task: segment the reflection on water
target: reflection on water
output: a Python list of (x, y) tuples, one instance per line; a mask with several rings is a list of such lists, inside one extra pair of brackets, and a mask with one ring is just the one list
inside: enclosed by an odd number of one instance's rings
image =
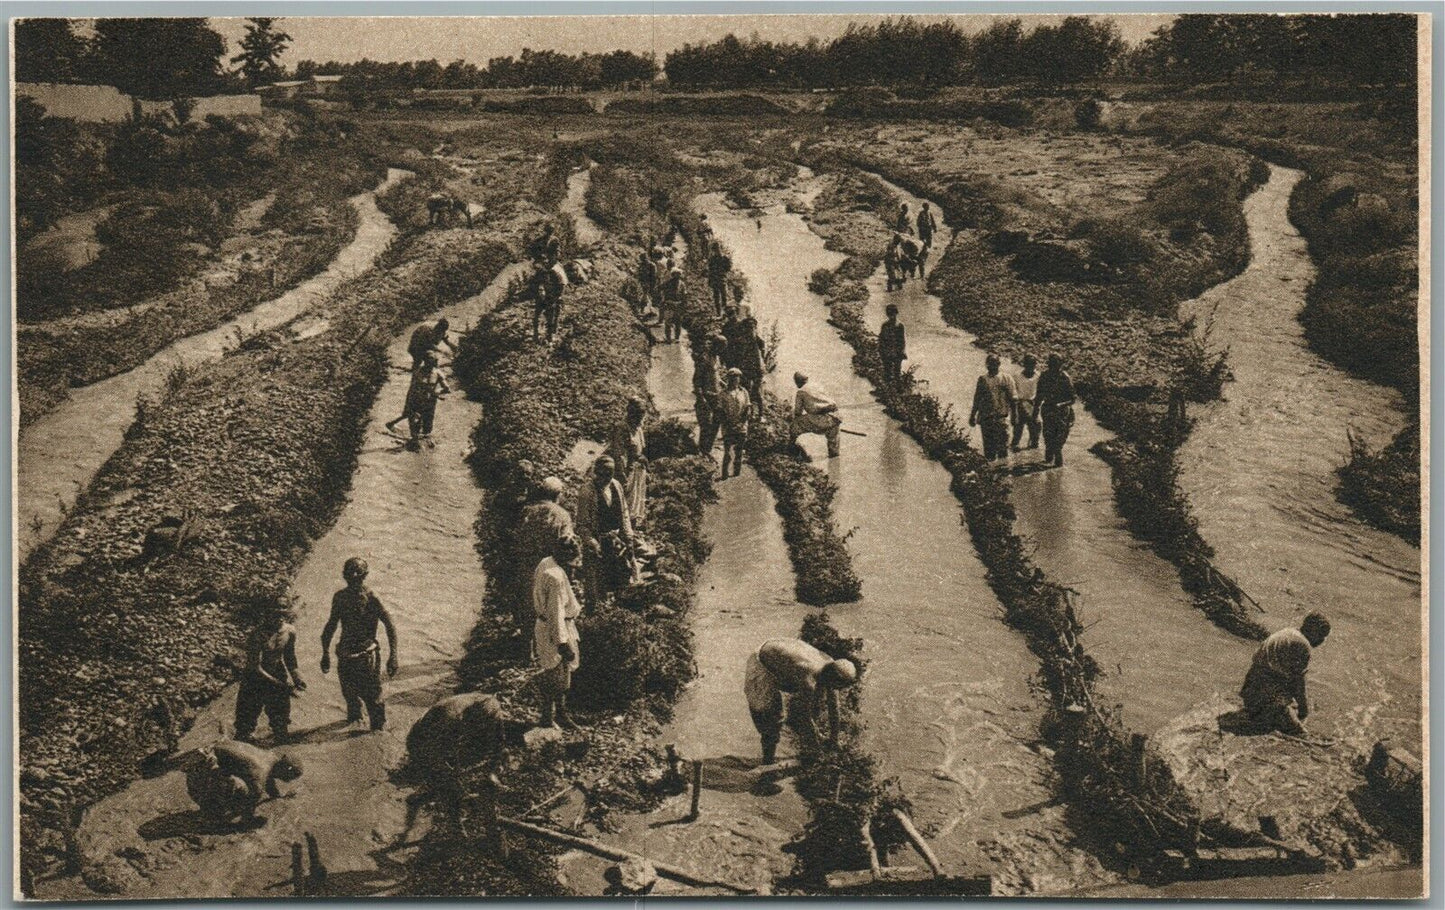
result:
[[(1017, 513), (1015, 530), (1031, 544), (1033, 560), (1053, 580), (1076, 590), (1080, 619), (1086, 624), (1085, 647), (1107, 672), (1097, 685), (1104, 701), (1125, 705), (1124, 720), (1135, 729), (1151, 732), (1213, 692), (1236, 688), (1252, 653), (1252, 645), (1218, 629), (1184, 596), (1174, 567), (1143, 547), (1131, 534), (1114, 509), (1111, 470), (1089, 448), (1110, 437), (1084, 408), (1079, 409), (1066, 451), (1066, 467), (1023, 474), (1011, 479), (1011, 500)], [(961, 425), (966, 424), (976, 379), (985, 372), (985, 350), (976, 346), (974, 336), (943, 321), (940, 300), (916, 281), (889, 293), (882, 270), (870, 280), (867, 313), (870, 324), (882, 324), (885, 304), (896, 303), (908, 334), (909, 363), (933, 394), (950, 406)], [(1032, 466), (1042, 460), (1042, 448), (1010, 455), (1010, 467)], [(924, 201), (888, 183), (916, 211)], [(1015, 372), (1020, 368), (1004, 359), (1002, 371)], [(1042, 363), (1050, 351), (1035, 352)]]
[(1265, 606), (1268, 626), (1295, 624), (1308, 609), (1324, 610), (1335, 626), (1312, 665), (1312, 727), (1323, 735), (1347, 737), (1365, 746), (1379, 736), (1392, 735), (1400, 745), (1420, 751), (1421, 659), (1420, 549), (1363, 524), (1335, 499), (1335, 468), (1347, 458), (1346, 427), (1352, 427), (1375, 446), (1387, 441), (1405, 422), (1400, 396), (1394, 391), (1344, 374), (1308, 350), (1297, 318), (1314, 271), (1303, 239), (1288, 220), (1288, 197), (1302, 173), (1272, 166), (1270, 181), (1244, 203), (1253, 252), (1250, 267), (1237, 278), (1206, 293), (1185, 309), (1212, 330), (1215, 345), (1227, 344), (1235, 381), (1225, 388), (1225, 400), (1196, 411), (1197, 426), (1181, 454), (1181, 482), (1191, 498), (1205, 538), (1217, 548), (1217, 563)]
[[(265, 828), (217, 839), (200, 863), (173, 849), (147, 849), (157, 863), (146, 896), (268, 896), (267, 888), (289, 876), (289, 845), (309, 831), (318, 837), (329, 872), (366, 875), (370, 889), (385, 893), (396, 889), (405, 870), (391, 864), (407, 856), (391, 850), (406, 831), (405, 794), (388, 776), (404, 759), (404, 734), (427, 707), (454, 688), (453, 664), (460, 657), (486, 589), (472, 531), (480, 496), (464, 458), (482, 407), (456, 392), (438, 402), (433, 448), (411, 453), (382, 424), (401, 412), (409, 380), (408, 327), (388, 349), (392, 368), (372, 410), (348, 504), (331, 530), (316, 542), (291, 586), (302, 607), (297, 621), (299, 661), (310, 688), (293, 704), (293, 730), (318, 732), (287, 750), (301, 760), (306, 772), (293, 797), (264, 804)], [(316, 673), (320, 636), (345, 558), (363, 556), (371, 566), (368, 584), (390, 610), (399, 632), (401, 673), (387, 683), (387, 732), (352, 737), (349, 731), (328, 732), (346, 713), (335, 676)], [(88, 811), (83, 836), (114, 847), (135, 842), (136, 827), (165, 812), (192, 809), (177, 774), (137, 783)], [(236, 687), (231, 687), (197, 717), (181, 748), (205, 746), (230, 729)], [(481, 294), (442, 312), (459, 330), (495, 306), (520, 266), (511, 266)]]
[(1090, 860), (1071, 846), (1061, 812), (1053, 806), (1049, 763), (1033, 749), (1041, 705), (1028, 686), (1037, 664), (1022, 640), (1004, 625), (949, 488), (947, 471), (926, 457), (873, 400), (868, 384), (851, 371), (851, 351), (828, 324), (826, 307), (805, 288), (811, 271), (840, 262), (795, 214), (769, 214), (761, 222), (726, 209), (715, 195), (701, 200), (718, 237), (732, 250), (734, 265), (749, 278), (750, 304), (761, 321), (778, 320), (782, 338), (778, 373), (768, 379), (776, 393), (791, 400), (793, 371), (800, 369), (841, 406), (844, 426), (867, 436), (842, 436), (842, 458), (827, 460), (822, 437), (803, 437), (803, 445), (840, 486), (834, 509), (863, 581), (864, 600), (831, 611), (842, 634), (864, 636), (871, 661), (864, 700), (869, 742), (882, 763), (882, 775), (898, 777), (944, 864), (952, 868), (994, 872), (1003, 890), (1048, 890), (1064, 887), (1067, 878), (1089, 875)]
[(237, 345), (239, 332), (250, 336), (291, 320), (334, 291), (343, 282), (368, 268), (392, 240), (397, 230), (375, 204), (375, 196), (409, 174), (405, 171), (390, 167), (385, 181), (375, 190), (349, 200), (360, 216), (355, 236), (325, 271), (283, 294), (211, 330), (178, 341), (130, 371), (72, 391), (67, 399), (20, 434), (17, 449), (17, 564), (53, 534), (70, 505), (123, 440), (124, 432), (134, 420), (137, 397), (159, 395), (171, 370), (217, 358)]

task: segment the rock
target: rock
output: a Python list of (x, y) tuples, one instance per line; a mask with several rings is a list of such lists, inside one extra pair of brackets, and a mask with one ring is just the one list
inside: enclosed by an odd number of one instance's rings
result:
[(677, 615), (675, 611), (661, 604), (653, 604), (646, 609), (645, 615), (648, 620), (657, 620), (671, 618)]
[(536, 751), (540, 749), (549, 743), (561, 743), (564, 739), (562, 730), (558, 727), (535, 727), (525, 732), (523, 736), (524, 743), (527, 749)]
[(83, 863), (81, 870), (81, 876), (86, 886), (97, 893), (111, 895), (124, 893), (141, 885), (142, 877), (128, 862), (114, 855), (92, 862)]
[(656, 869), (646, 859), (635, 857), (609, 867), (604, 874), (609, 886), (604, 893), (611, 895), (634, 895), (650, 893), (657, 881)]

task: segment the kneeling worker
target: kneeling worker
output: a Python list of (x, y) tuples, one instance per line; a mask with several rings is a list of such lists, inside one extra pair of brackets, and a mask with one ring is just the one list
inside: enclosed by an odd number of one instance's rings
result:
[(753, 721), (762, 741), (762, 764), (774, 764), (784, 715), (783, 693), (806, 697), (803, 713), (813, 740), (817, 742), (816, 716), (820, 706), (818, 696), (821, 690), (826, 693), (830, 717), (836, 722), (837, 713), (836, 690), (850, 686), (857, 681), (857, 668), (853, 662), (845, 659), (833, 660), (817, 648), (798, 639), (773, 639), (763, 643), (759, 649), (749, 656), (746, 666), (744, 689)]
[[(1240, 693), (1248, 716), (1259, 728), (1298, 736), (1305, 732), (1301, 722), (1307, 718), (1309, 711), (1306, 690), (1306, 674), (1313, 648), (1320, 646), (1330, 633), (1330, 623), (1321, 613), (1311, 612), (1306, 616), (1298, 629), (1288, 628), (1277, 631), (1266, 639), (1256, 652)], [(1291, 704), (1297, 705), (1297, 716), (1290, 710)]]

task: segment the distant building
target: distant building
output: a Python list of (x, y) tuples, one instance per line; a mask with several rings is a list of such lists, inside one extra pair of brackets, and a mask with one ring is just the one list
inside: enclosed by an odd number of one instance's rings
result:
[(269, 101), (289, 99), (294, 98), (299, 94), (302, 87), (310, 84), (308, 80), (278, 82), (259, 86), (254, 91), (264, 99)]
[(302, 90), (301, 94), (326, 96), (336, 93), (343, 77), (339, 75), (313, 75), (308, 86)]

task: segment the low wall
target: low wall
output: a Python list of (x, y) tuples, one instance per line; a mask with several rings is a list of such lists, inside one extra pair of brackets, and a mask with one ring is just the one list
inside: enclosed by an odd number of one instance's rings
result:
[[(16, 83), (15, 95), (29, 97), (43, 105), (48, 115), (88, 122), (119, 122), (130, 117), (134, 108), (135, 99), (111, 86), (44, 83)], [(190, 117), (196, 121), (213, 114), (227, 117), (262, 114), (260, 96), (248, 95), (222, 95), (190, 99), (193, 104)], [(139, 100), (141, 110), (148, 115), (173, 115), (175, 102)]]

